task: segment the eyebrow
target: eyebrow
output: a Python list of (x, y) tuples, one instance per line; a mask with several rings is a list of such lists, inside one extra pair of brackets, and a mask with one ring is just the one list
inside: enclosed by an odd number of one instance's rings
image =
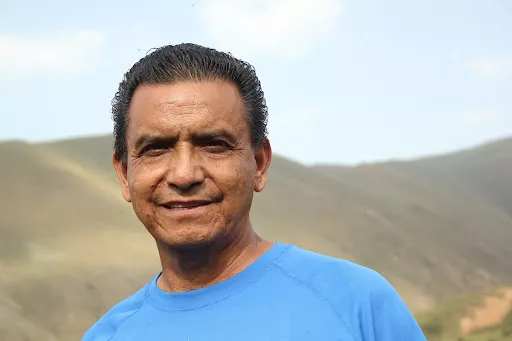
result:
[(177, 141), (175, 136), (171, 136), (155, 135), (146, 134), (141, 136), (136, 140), (135, 145), (135, 150), (139, 150), (142, 147), (146, 145), (165, 142), (170, 143)]
[[(216, 129), (214, 130), (210, 130), (197, 132), (192, 134), (192, 141), (197, 142), (207, 141), (218, 138), (224, 138), (228, 140), (227, 142), (233, 143), (237, 140), (233, 134), (225, 129)], [(135, 146), (135, 150), (138, 150), (142, 147), (151, 144), (159, 143), (163, 143), (174, 144), (178, 140), (177, 136), (173, 135), (159, 135), (145, 134), (136, 139)]]
[(192, 139), (196, 141), (201, 141), (210, 140), (218, 138), (224, 138), (228, 140), (228, 142), (234, 143), (236, 140), (232, 133), (224, 129), (215, 129), (217, 130), (202, 131), (195, 134), (193, 134)]

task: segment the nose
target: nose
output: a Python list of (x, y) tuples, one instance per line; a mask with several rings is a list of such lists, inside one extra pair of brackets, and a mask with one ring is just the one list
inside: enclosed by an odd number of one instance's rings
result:
[(169, 161), (169, 166), (166, 179), (167, 182), (170, 187), (174, 187), (182, 191), (192, 188), (196, 185), (201, 184), (204, 180), (204, 173), (202, 167), (195, 156), (192, 149), (185, 145), (180, 146), (176, 146)]

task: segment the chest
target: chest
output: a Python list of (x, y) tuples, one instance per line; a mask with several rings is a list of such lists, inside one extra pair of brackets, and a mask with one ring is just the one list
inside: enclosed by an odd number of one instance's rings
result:
[(235, 306), (224, 309), (207, 308), (200, 311), (172, 313), (154, 309), (149, 309), (123, 324), (111, 341), (254, 341), (309, 341), (313, 340), (332, 341), (356, 341), (350, 328), (333, 313), (324, 307), (298, 307), (294, 305), (284, 305), (254, 304), (250, 306)]

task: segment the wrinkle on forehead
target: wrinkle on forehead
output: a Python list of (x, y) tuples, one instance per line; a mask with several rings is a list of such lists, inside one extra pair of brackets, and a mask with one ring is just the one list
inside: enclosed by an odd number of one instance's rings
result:
[[(165, 111), (176, 108), (205, 108), (212, 110), (234, 111), (242, 109), (245, 113), (245, 104), (235, 84), (225, 81), (208, 82), (183, 82), (172, 84), (142, 85), (136, 90), (132, 99), (132, 109), (143, 109), (144, 112), (150, 109), (161, 111)], [(137, 102), (136, 98), (142, 96), (141, 100)], [(135, 101), (138, 105), (134, 107)]]
[[(159, 112), (182, 115), (183, 114), (196, 114), (200, 111), (208, 110), (208, 107), (206, 103), (197, 101), (187, 101), (172, 99), (163, 101), (154, 105), (154, 110)], [(191, 109), (193, 110), (186, 110)]]
[(145, 85), (136, 91), (132, 100), (132, 114), (131, 122), (132, 128), (137, 127), (132, 133), (136, 135), (148, 132), (169, 132), (179, 130), (191, 130), (209, 128), (216, 128), (228, 125), (230, 129), (245, 129), (249, 123), (246, 116), (245, 103), (241, 97), (236, 86), (228, 82), (185, 82), (181, 83), (156, 85)]

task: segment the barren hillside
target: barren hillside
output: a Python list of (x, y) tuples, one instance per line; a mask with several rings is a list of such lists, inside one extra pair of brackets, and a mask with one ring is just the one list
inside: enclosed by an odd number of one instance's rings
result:
[[(512, 282), (512, 176), (512, 140), (504, 140), (462, 152), (410, 162), (394, 162), (356, 167), (325, 166), (307, 167), (280, 157), (274, 157), (267, 189), (256, 197), (253, 213), (254, 227), (266, 238), (297, 244), (309, 249), (352, 260), (374, 268), (390, 279), (413, 309), (422, 309), (441, 299), (467, 291), (484, 290)], [(136, 290), (154, 275), (159, 265), (153, 242), (121, 196), (118, 183), (111, 166), (111, 139), (108, 135), (42, 144), (30, 144), (18, 141), (0, 143), (0, 315), (0, 340), (77, 340), (86, 329), (114, 303)]]

